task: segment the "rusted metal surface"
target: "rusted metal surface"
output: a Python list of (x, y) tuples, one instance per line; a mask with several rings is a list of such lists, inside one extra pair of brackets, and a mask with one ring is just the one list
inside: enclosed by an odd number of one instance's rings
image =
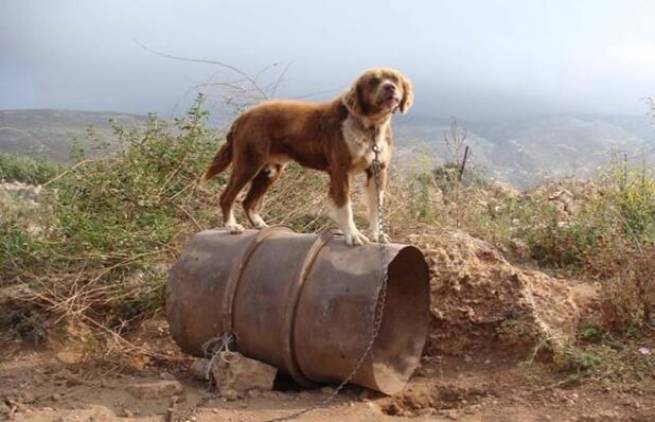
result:
[[(222, 229), (203, 231), (193, 237), (170, 272), (167, 302), (167, 312), (171, 333), (183, 351), (201, 357), (205, 343), (227, 331), (235, 332), (237, 339), (236, 350), (249, 357), (264, 361), (287, 372), (301, 385), (308, 386), (323, 383), (335, 383), (347, 377), (369, 341), (373, 322), (369, 310), (377, 301), (376, 292), (385, 270), (389, 272), (386, 302), (381, 328), (372, 350), (352, 382), (389, 394), (399, 392), (418, 365), (427, 334), (429, 314), (429, 282), (428, 269), (422, 254), (416, 247), (397, 244), (348, 247), (342, 238), (328, 234), (298, 234), (285, 227), (276, 226), (260, 231), (249, 230), (239, 235), (232, 235)], [(380, 255), (383, 250), (384, 267)]]

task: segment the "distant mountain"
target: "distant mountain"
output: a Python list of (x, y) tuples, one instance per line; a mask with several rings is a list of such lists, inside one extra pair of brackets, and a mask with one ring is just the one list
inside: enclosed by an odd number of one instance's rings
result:
[[(589, 177), (614, 156), (627, 154), (632, 164), (646, 163), (652, 166), (655, 162), (655, 128), (648, 117), (584, 116), (547, 116), (520, 120), (485, 122), (460, 122), (459, 127), (467, 129), (467, 142), (473, 153), (473, 163), (495, 177), (501, 178), (523, 187), (536, 183), (549, 176), (568, 176)], [(449, 127), (449, 121), (422, 119), (418, 121), (401, 122), (396, 129), (399, 145), (405, 156), (422, 155), (422, 160), (437, 164), (451, 159), (443, 138)]]
[[(632, 164), (655, 164), (655, 123), (647, 116), (579, 116), (563, 115), (510, 120), (479, 122), (464, 121), (457, 123), (467, 131), (466, 144), (471, 147), (472, 155), (471, 163), (491, 176), (508, 181), (520, 187), (527, 187), (549, 177), (569, 176), (588, 177), (614, 155), (627, 153)], [(107, 122), (110, 118), (127, 127), (137, 127), (144, 123), (145, 117), (126, 113), (49, 110), (0, 110), (0, 151), (45, 157), (64, 162), (69, 158), (71, 142), (75, 138), (83, 139), (89, 127), (93, 127), (96, 137), (109, 142), (115, 142), (115, 138)], [(411, 114), (397, 119), (394, 125), (398, 146), (394, 159), (394, 164), (404, 169), (418, 167), (422, 170), (428, 170), (439, 164), (453, 159), (444, 142), (444, 133), (450, 130), (450, 119), (415, 116)]]
[(139, 126), (144, 120), (144, 116), (122, 113), (40, 109), (38, 110), (0, 110), (0, 152), (9, 152), (52, 159), (63, 163), (68, 160), (73, 139), (84, 139), (89, 128), (92, 127), (96, 136), (101, 140), (111, 142), (115, 138), (107, 120), (112, 119), (123, 126), (131, 128)]

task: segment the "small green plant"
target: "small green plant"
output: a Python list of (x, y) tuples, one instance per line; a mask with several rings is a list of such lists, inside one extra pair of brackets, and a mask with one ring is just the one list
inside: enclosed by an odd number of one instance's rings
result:
[(592, 370), (596, 368), (601, 364), (602, 360), (601, 356), (593, 352), (574, 346), (568, 346), (563, 350), (561, 358), (560, 366), (562, 370), (576, 373), (580, 373)]
[(607, 334), (602, 328), (595, 326), (584, 326), (579, 331), (579, 335), (581, 339), (586, 342), (593, 343), (600, 343), (604, 339)]

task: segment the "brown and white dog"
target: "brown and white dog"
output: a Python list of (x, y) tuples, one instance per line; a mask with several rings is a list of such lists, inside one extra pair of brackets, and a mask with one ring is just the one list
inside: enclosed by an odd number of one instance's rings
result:
[[(257, 228), (268, 227), (259, 214), (263, 195), (282, 173), (287, 161), (294, 160), (305, 167), (327, 172), (330, 176), (329, 195), (336, 208), (336, 219), (348, 245), (361, 245), (370, 241), (355, 227), (350, 199), (352, 176), (363, 171), (367, 174), (366, 188), (368, 201), (370, 231), (374, 241), (383, 242), (389, 241), (378, 232), (377, 194), (381, 202), (387, 182), (387, 172), (393, 148), (391, 116), (397, 110), (404, 114), (411, 106), (413, 98), (411, 83), (400, 72), (387, 68), (374, 68), (364, 72), (344, 94), (327, 103), (315, 103), (287, 100), (266, 101), (247, 110), (234, 121), (227, 135), (227, 141), (216, 154), (204, 177), (209, 179), (233, 164), (233, 170), (228, 184), (220, 199), (225, 226), (234, 233), (240, 233), (244, 227), (236, 222), (233, 210), (234, 200), (247, 183), (252, 183), (243, 204), (248, 220)], [(380, 193), (376, 191), (372, 165), (374, 154), (372, 150), (373, 143), (380, 148)]]

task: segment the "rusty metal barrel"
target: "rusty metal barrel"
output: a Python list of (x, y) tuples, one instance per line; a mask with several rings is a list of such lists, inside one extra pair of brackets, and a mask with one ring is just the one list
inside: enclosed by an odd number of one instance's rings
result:
[(420, 250), (412, 246), (394, 244), (348, 247), (341, 236), (328, 232), (318, 234), (300, 234), (282, 226), (274, 226), (260, 231), (250, 230), (236, 236), (223, 229), (203, 231), (194, 235), (170, 271), (166, 305), (171, 334), (184, 352), (197, 356), (204, 355), (203, 345), (225, 332), (233, 332), (237, 339), (235, 349), (244, 355), (270, 364), (288, 373), (296, 382), (307, 387), (338, 382), (346, 378), (364, 353), (371, 338), (375, 316), (373, 310), (380, 299), (378, 295), (384, 271), (388, 272), (386, 295), (379, 332), (367, 357), (351, 382), (388, 394), (400, 391), (418, 365), (427, 335), (429, 316), (429, 277), (427, 264)]

